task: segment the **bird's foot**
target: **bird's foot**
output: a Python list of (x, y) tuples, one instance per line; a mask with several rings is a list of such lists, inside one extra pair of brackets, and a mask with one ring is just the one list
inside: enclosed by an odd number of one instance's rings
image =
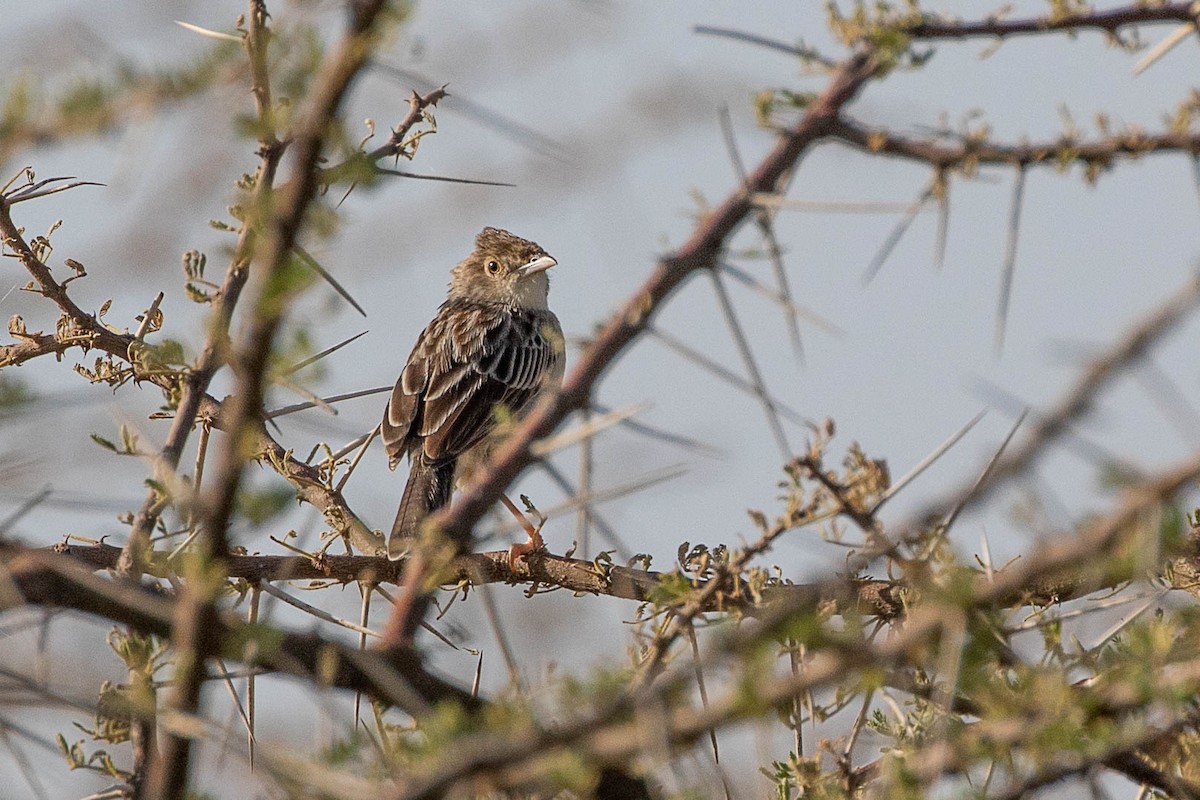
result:
[(528, 554), (545, 548), (545, 544), (539, 532), (532, 529), (528, 531), (528, 541), (523, 543), (515, 543), (511, 545), (508, 551), (508, 563), (510, 570), (515, 570), (515, 563), (517, 559)]

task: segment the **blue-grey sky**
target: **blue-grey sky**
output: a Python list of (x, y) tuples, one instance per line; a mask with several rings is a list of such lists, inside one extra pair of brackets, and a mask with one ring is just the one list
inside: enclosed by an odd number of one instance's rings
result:
[[(365, 329), (370, 333), (329, 360), (318, 390), (328, 395), (392, 383), (415, 337), (443, 298), (447, 274), (484, 225), (500, 226), (537, 241), (558, 259), (550, 297), (568, 335), (585, 336), (647, 277), (657, 256), (684, 240), (702, 203), (716, 204), (737, 185), (717, 118), (727, 106), (745, 163), (756, 163), (773, 141), (753, 120), (752, 96), (767, 87), (819, 90), (824, 77), (804, 74), (789, 56), (692, 32), (696, 24), (730, 27), (840, 52), (827, 33), (822, 2), (597, 2), (421, 2), (383, 60), (448, 86), (453, 98), (437, 111), (438, 132), (423, 141), (412, 171), (511, 182), (517, 188), (490, 188), (396, 180), (347, 198), (338, 235), (309, 247), (369, 313), (365, 321), (323, 287), (314, 290), (301, 312), (319, 349)], [(1085, 185), (1077, 171), (1032, 170), (1026, 182), (1007, 340), (998, 357), (992, 340), (1014, 172), (996, 168), (951, 184), (948, 250), (942, 271), (934, 270), (936, 213), (921, 213), (871, 285), (860, 277), (900, 216), (780, 211), (777, 228), (797, 302), (840, 329), (837, 335), (804, 323), (805, 361), (796, 363), (779, 309), (735, 283), (728, 285), (768, 385), (777, 397), (813, 421), (836, 419), (835, 457), (853, 439), (900, 476), (984, 407), (993, 406), (985, 421), (890, 507), (893, 520), (973, 476), (1011, 425), (1015, 413), (988, 384), (1034, 406), (1047, 405), (1070, 385), (1084, 356), (1097, 352), (1195, 270), (1200, 202), (1187, 158), (1151, 156)], [(19, 221), (35, 233), (63, 218), (54, 256), (84, 261), (90, 277), (71, 286), (85, 308), (113, 298), (110, 323), (127, 327), (159, 288), (168, 290), (166, 332), (199, 342), (198, 311), (182, 297), (180, 253), (198, 247), (219, 272), (230, 240), (206, 224), (225, 214), (235, 177), (254, 168), (253, 145), (231, 128), (230, 115), (250, 111), (248, 92), (227, 88), (162, 113), (134, 112), (132, 123), (109, 135), (18, 154), (4, 172), (30, 164), (42, 175), (66, 174), (106, 183), (19, 207)], [(600, 508), (629, 551), (650, 553), (657, 568), (669, 568), (681, 541), (738, 544), (756, 536), (745, 509), (776, 510), (782, 460), (757, 403), (648, 338), (631, 348), (610, 370), (596, 399), (609, 408), (649, 402), (637, 420), (711, 444), (719, 456), (692, 453), (616, 429), (596, 442), (597, 490), (680, 465), (684, 475)], [(873, 82), (850, 109), (855, 118), (913, 135), (981, 113), (1002, 142), (1055, 138), (1067, 112), (1089, 134), (1095, 114), (1155, 131), (1188, 90), (1200, 60), (1190, 40), (1138, 77), (1132, 57), (1086, 34), (1012, 40), (988, 55), (989, 42), (942, 43), (926, 68)], [(62, 406), (3, 426), (0, 455), (21, 454), (19, 467), (0, 472), (0, 516), (45, 485), (60, 500), (96, 501), (102, 510), (51, 503), (22, 520), (16, 532), (28, 541), (50, 543), (67, 534), (123, 536), (114, 514), (139, 505), (145, 465), (107, 455), (85, 437), (127, 422), (150, 443), (162, 442), (166, 424), (145, 419), (157, 403), (150, 390), (90, 388), (61, 364), (22, 366), (24, 379)], [(51, 82), (111, 68), (119, 58), (168, 68), (184, 62), (207, 44), (172, 20), (225, 31), (244, 7), (238, 2), (0, 2), (7, 35), (0, 61), (7, 84), (23, 73)], [(523, 670), (536, 683), (550, 666), (580, 671), (598, 657), (613, 665), (625, 658), (627, 602), (554, 596), (526, 600), (512, 587), (493, 587)], [(1035, 488), (1049, 521), (1036, 529), (1010, 513), (1028, 499), (1012, 491), (956, 528), (955, 542), (963, 556), (977, 551), (984, 532), (998, 561), (1020, 553), (1041, 533), (1103, 506), (1094, 464), (1063, 449), (1041, 463)], [(1079, 431), (1089, 441), (1147, 470), (1180, 457), (1196, 444), (1194, 410), (1163, 411), (1132, 377), (1117, 384)], [(922, 167), (825, 144), (804, 156), (788, 196), (803, 200), (912, 202), (931, 178)], [(672, 297), (655, 324), (743, 373), (708, 279), (700, 275)], [(259, 741), (303, 747), (345, 728), (344, 703), (326, 720), (320, 703), (294, 704), (289, 685), (266, 682)], [(89, 657), (58, 683), (84, 697), (97, 676), (120, 677), (102, 642), (104, 625), (60, 623), (47, 643), (52, 669)], [(336, 420), (316, 410), (282, 420), (282, 443), (304, 454), (319, 440), (337, 447), (376, 424), (383, 398), (344, 403)], [(389, 524), (403, 482), (375, 449), (350, 482), (347, 495), (360, 514), (378, 529)], [(381, 131), (402, 117), (410, 85), (376, 70), (359, 83), (345, 105), (347, 120), (373, 119)], [(769, 558), (798, 582), (837, 570), (845, 553), (804, 530), (785, 539)], [(1189, 398), (1198, 387), (1193, 323), (1155, 352), (1154, 362)], [(503, 664), (474, 597), (448, 615), (469, 646), (484, 648), (487, 684), (503, 685)], [(42, 303), (8, 288), (26, 280), (13, 262), (0, 264), (0, 312), (52, 325)], [(537, 146), (496, 133), (457, 100), (487, 109), (538, 133)], [(99, 788), (93, 778), (43, 769), (51, 795)], [(566, 551), (576, 531), (571, 516), (550, 522), (544, 532), (552, 552)], [(563, 500), (552, 484), (532, 472), (521, 486), (544, 509)], [(745, 760), (786, 754), (787, 741), (764, 739), (740, 750)], [(473, 658), (440, 650), (437, 663), (451, 675), (470, 676)], [(270, 553), (272, 530), (240, 530), (238, 543)], [(339, 616), (356, 618), (357, 594), (320, 597)], [(928, 4), (965, 17), (992, 11), (986, 2)], [(287, 519), (312, 544), (321, 524), (306, 511)], [(14, 647), (0, 661), (33, 669), (36, 654)], [(740, 267), (769, 282), (765, 260), (734, 259)], [(300, 13), (294, 4), (271, 4), (277, 25)], [(303, 4), (334, 26), (336, 3)], [(802, 449), (808, 432), (787, 423), (791, 448)], [(569, 473), (579, 457), (573, 449), (554, 458)], [(740, 248), (761, 244), (749, 227), (735, 241)], [(1013, 14), (1044, 10), (1044, 3), (1019, 2)], [(304, 627), (310, 623), (279, 608), (278, 617)], [(273, 404), (296, 402), (278, 389)], [(1151, 42), (1170, 31), (1146, 29)], [(0, 754), (0, 775), (14, 765)]]

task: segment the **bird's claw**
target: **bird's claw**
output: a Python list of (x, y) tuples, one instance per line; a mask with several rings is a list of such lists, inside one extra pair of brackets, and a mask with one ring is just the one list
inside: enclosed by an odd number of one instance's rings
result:
[(545, 544), (539, 532), (533, 531), (529, 536), (528, 541), (523, 543), (515, 543), (511, 545), (508, 551), (508, 565), (510, 570), (515, 570), (515, 564), (517, 559), (528, 554), (545, 548)]

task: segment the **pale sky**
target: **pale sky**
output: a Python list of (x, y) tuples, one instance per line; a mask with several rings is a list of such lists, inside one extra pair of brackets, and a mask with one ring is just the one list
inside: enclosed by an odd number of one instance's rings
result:
[[(770, 86), (819, 91), (823, 77), (801, 75), (793, 58), (745, 44), (692, 33), (695, 24), (730, 27), (840, 53), (825, 29), (823, 2), (562, 2), (420, 2), (385, 62), (448, 86), (453, 98), (437, 111), (438, 133), (422, 142), (413, 172), (505, 181), (516, 189), (399, 180), (353, 193), (343, 205), (340, 235), (308, 247), (369, 312), (365, 321), (322, 286), (302, 310), (318, 350), (365, 329), (369, 334), (328, 360), (317, 392), (335, 394), (392, 383), (414, 339), (443, 298), (447, 274), (485, 224), (536, 240), (556, 258), (550, 301), (569, 336), (585, 336), (648, 276), (657, 255), (684, 241), (701, 198), (714, 205), (737, 185), (717, 118), (728, 107), (744, 162), (753, 165), (771, 145), (771, 135), (754, 124), (751, 96)], [(921, 213), (870, 286), (860, 277), (900, 216), (781, 211), (777, 228), (797, 302), (840, 329), (836, 335), (803, 323), (805, 362), (797, 365), (779, 308), (733, 282), (727, 284), (773, 395), (813, 422), (834, 416), (839, 428), (832, 460), (854, 439), (899, 477), (986, 406), (993, 409), (971, 435), (890, 505), (891, 520), (973, 477), (1008, 429), (1020, 404), (1047, 405), (1067, 390), (1086, 354), (1097, 353), (1194, 272), (1200, 205), (1189, 160), (1168, 154), (1124, 166), (1088, 188), (1077, 171), (1032, 170), (1027, 178), (1006, 345), (998, 358), (992, 340), (1014, 173), (995, 169), (952, 183), (948, 252), (942, 271), (934, 269), (936, 213)], [(17, 220), (36, 233), (63, 218), (54, 256), (84, 261), (90, 277), (71, 286), (85, 308), (113, 299), (110, 323), (127, 327), (159, 288), (167, 290), (167, 331), (197, 343), (196, 309), (183, 298), (179, 254), (194, 247), (208, 253), (210, 275), (219, 275), (230, 239), (207, 226), (230, 203), (233, 179), (254, 167), (253, 144), (230, 129), (228, 107), (249, 112), (249, 95), (229, 88), (101, 137), (21, 154), (3, 172), (32, 164), (41, 176), (73, 175), (107, 184), (20, 206)], [(648, 338), (628, 350), (606, 377), (597, 400), (612, 409), (649, 402), (636, 420), (708, 443), (719, 455), (696, 454), (617, 429), (596, 442), (597, 491), (680, 466), (684, 475), (598, 509), (630, 551), (651, 553), (655, 568), (669, 569), (682, 541), (737, 544), (756, 536), (744, 509), (775, 513), (781, 458), (757, 403)], [(1132, 76), (1133, 57), (1085, 34), (1012, 40), (982, 61), (988, 42), (942, 43), (927, 68), (874, 83), (850, 109), (855, 118), (915, 136), (982, 110), (999, 141), (1047, 140), (1063, 129), (1064, 109), (1090, 135), (1096, 112), (1154, 131), (1185, 95), (1200, 61), (1190, 40), (1139, 77)], [(22, 467), (0, 473), (0, 517), (46, 485), (56, 494), (16, 529), (25, 541), (50, 544), (67, 534), (123, 536), (114, 514), (139, 506), (145, 464), (108, 455), (86, 440), (89, 431), (113, 438), (121, 421), (160, 444), (167, 424), (145, 419), (160, 400), (151, 389), (88, 387), (64, 365), (45, 360), (19, 372), (53, 407), (4, 425), (0, 454), (22, 453)], [(0, 2), (9, 42), (0, 58), (4, 74), (77, 75), (110, 69), (119, 58), (170, 68), (206, 45), (172, 20), (225, 31), (244, 7), (238, 2)], [(517, 587), (492, 587), (525, 675), (536, 684), (548, 667), (580, 671), (597, 658), (620, 663), (635, 609), (625, 602), (554, 595), (526, 601)], [(1179, 458), (1197, 443), (1193, 409), (1161, 410), (1136, 380), (1124, 379), (1080, 430), (1087, 441), (1149, 470)], [(805, 156), (788, 197), (806, 200), (912, 202), (929, 182), (929, 170), (825, 144)], [(675, 295), (656, 320), (657, 326), (744, 375), (707, 278), (699, 276)], [(1094, 464), (1064, 448), (1039, 465), (1039, 489), (1051, 526), (1061, 529), (1103, 504)], [(298, 712), (287, 683), (265, 681), (260, 740), (304, 746), (346, 723), (340, 697), (331, 723), (308, 701)], [(282, 419), (282, 443), (304, 454), (319, 440), (338, 447), (376, 424), (385, 400), (380, 396), (343, 404), (336, 419), (316, 410)], [(1035, 540), (1010, 513), (1023, 497), (1010, 491), (956, 527), (955, 545), (969, 558), (985, 531), (997, 561), (1018, 554)], [(348, 485), (347, 497), (373, 527), (388, 527), (404, 480), (375, 448)], [(74, 661), (87, 641), (90, 662), (75, 671), (80, 687), (121, 673), (102, 642), (105, 625), (59, 622), (49, 643), (52, 661)], [(381, 131), (403, 115), (410, 86), (377, 70), (360, 82), (345, 105), (347, 120), (374, 119)], [(783, 541), (769, 559), (797, 582), (830, 574), (845, 553), (804, 530)], [(484, 648), (486, 685), (504, 685), (503, 663), (473, 597), (447, 617), (466, 645)], [(1154, 363), (1190, 398), (1198, 380), (1193, 323), (1155, 350)], [(27, 279), (8, 261), (0, 266), (0, 313), (52, 325), (37, 298), (7, 290)], [(320, 525), (309, 508), (268, 529), (235, 531), (239, 545), (277, 553), (266, 537), (296, 527), (310, 546)], [(100, 789), (94, 777), (67, 774), (57, 762), (42, 772), (54, 795)], [(443, 671), (468, 682), (475, 660), (430, 644)], [(562, 494), (532, 472), (520, 486), (543, 509), (560, 503)], [(468, 111), (478, 107), (525, 127), (539, 138), (502, 135)], [(548, 523), (544, 533), (553, 553), (569, 548), (576, 526), (569, 516)], [(733, 748), (748, 760), (786, 754), (786, 740)], [(356, 617), (357, 592), (320, 597), (336, 615)], [(989, 3), (927, 4), (971, 17), (993, 10)], [(769, 283), (771, 267), (763, 260), (734, 259), (735, 264)], [(804, 448), (806, 430), (784, 423), (793, 450)], [(286, 23), (296, 8), (272, 3), (276, 25)], [(554, 458), (570, 474), (578, 467), (573, 449)], [(280, 619), (305, 628), (310, 622), (278, 609)], [(735, 244), (760, 246), (752, 227)], [(298, 401), (276, 389), (272, 406)], [(1022, 2), (1015, 12), (1044, 9), (1044, 3)], [(0, 754), (0, 777), (15, 766)], [(1146, 29), (1151, 42), (1171, 29)]]

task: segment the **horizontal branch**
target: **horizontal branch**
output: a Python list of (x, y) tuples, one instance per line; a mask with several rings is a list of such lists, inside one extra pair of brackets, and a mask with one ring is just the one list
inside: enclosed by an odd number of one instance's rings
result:
[(1088, 142), (1082, 142), (1066, 137), (1051, 142), (1010, 144), (968, 140), (947, 141), (943, 138), (921, 138), (905, 136), (886, 129), (871, 127), (842, 115), (831, 124), (828, 136), (871, 153), (891, 155), (925, 163), (942, 169), (985, 164), (998, 165), (1032, 165), (1045, 164), (1064, 166), (1074, 163), (1105, 167), (1119, 158), (1136, 158), (1151, 154), (1174, 153), (1200, 154), (1200, 132), (1165, 132), (1154, 134), (1131, 131)]
[(1130, 26), (1174, 22), (1181, 23), (1194, 22), (1197, 16), (1193, 1), (1157, 4), (1140, 3), (1102, 11), (1088, 10), (1072, 13), (1057, 13), (1053, 15), (1007, 20), (995, 16), (979, 21), (967, 22), (941, 19), (931, 15), (925, 16), (919, 22), (903, 27), (904, 32), (913, 38), (923, 40), (958, 39), (985, 37), (1005, 37), (1091, 29), (1115, 34), (1122, 28)]
[[(669, 585), (676, 586), (675, 575), (541, 553), (509, 564), (508, 550), (464, 554), (456, 560), (457, 579), (475, 585), (495, 583), (541, 585), (583, 594), (601, 595), (647, 603)], [(326, 555), (314, 559), (295, 555), (230, 555), (227, 560), (227, 577), (259, 582), (306, 580), (399, 584), (404, 563), (380, 556)], [(903, 613), (903, 587), (889, 580), (853, 579), (807, 584), (782, 584), (767, 586), (762, 590), (762, 606), (783, 600), (791, 607), (814, 607), (823, 602), (835, 602), (840, 609), (853, 606), (857, 613), (892, 619)], [(94, 545), (58, 545), (53, 550), (67, 555), (93, 569), (114, 569), (121, 549), (100, 542)], [(738, 611), (753, 613), (756, 605), (752, 597), (723, 592), (707, 603), (703, 611)], [(166, 553), (158, 552), (147, 556), (146, 573), (160, 577), (178, 574), (179, 570), (169, 568)], [(697, 590), (707, 585), (701, 578), (690, 581)]]
[[(534, 585), (639, 602), (650, 602), (677, 594), (678, 574), (632, 568), (599, 561), (582, 560), (543, 552), (510, 564), (507, 550), (463, 554), (457, 558), (454, 581), (478, 585), (491, 584)], [(701, 612), (736, 612), (757, 616), (778, 604), (792, 610), (832, 603), (839, 613), (851, 612), (889, 621), (902, 617), (919, 595), (901, 581), (864, 578), (833, 578), (822, 582), (774, 584), (763, 587), (758, 601), (743, 588), (741, 592), (721, 591), (702, 605)], [(232, 555), (228, 556), (226, 577), (256, 582), (315, 581), (399, 584), (405, 563), (380, 556), (352, 555), (322, 555), (316, 558), (297, 555)], [(999, 602), (1020, 605), (1045, 605), (1077, 599), (1095, 591), (1114, 588), (1125, 578), (1099, 582), (1094, 572), (1059, 570), (1052, 576), (1034, 575), (1026, 583), (1016, 582)], [(94, 570), (115, 569), (121, 549), (103, 542), (91, 545), (58, 544), (52, 549)], [(1200, 530), (1196, 530), (1173, 565), (1175, 572), (1200, 571)], [(182, 572), (182, 561), (171, 565), (167, 553), (160, 551), (147, 555), (146, 574), (167, 578)], [(703, 590), (708, 582), (700, 578), (687, 578), (692, 590)], [(1176, 477), (1167, 489), (1155, 490), (1155, 496), (1167, 496), (1182, 480)], [(1189, 464), (1187, 475), (1200, 468)]]
[(89, 347), (92, 341), (91, 335), (55, 334), (38, 333), (22, 335), (19, 341), (9, 345), (0, 346), (0, 367), (17, 366), (32, 359), (52, 353), (59, 356), (73, 347)]

